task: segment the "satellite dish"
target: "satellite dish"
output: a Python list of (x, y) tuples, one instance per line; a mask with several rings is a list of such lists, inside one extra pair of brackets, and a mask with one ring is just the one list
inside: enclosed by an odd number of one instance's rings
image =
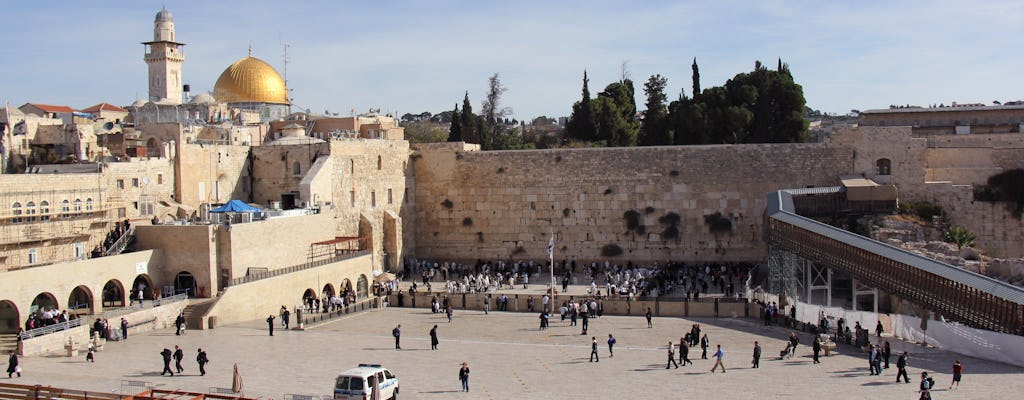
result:
[(114, 123), (112, 122), (106, 122), (105, 124), (104, 122), (103, 128), (106, 130), (110, 130), (114, 128)]
[(142, 181), (143, 183), (148, 185), (150, 183), (150, 179), (147, 177), (143, 177)]

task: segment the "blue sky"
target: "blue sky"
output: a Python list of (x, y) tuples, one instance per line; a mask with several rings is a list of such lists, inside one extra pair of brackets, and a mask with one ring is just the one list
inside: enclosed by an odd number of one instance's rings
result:
[(1024, 99), (1024, 2), (1018, 1), (521, 1), (164, 1), (99, 1), (87, 2), (25, 1), (5, 2), (4, 24), (0, 25), (0, 71), (0, 99), (17, 106), (27, 102), (53, 103), (83, 108), (102, 101), (123, 105), (148, 95), (142, 42), (152, 39), (153, 18), (164, 4), (174, 15), (178, 40), (186, 43), (183, 78), (196, 92), (211, 89), (222, 70), (246, 54), (251, 41), (256, 56), (283, 70), (281, 42), (290, 43), (288, 79), (296, 105), (318, 112), (329, 110), (345, 115), (373, 108), (400, 114), (451, 110), (467, 90), (477, 112), (490, 75), (498, 73), (508, 90), (502, 101), (519, 118), (569, 115), (571, 104), (579, 99), (583, 69), (589, 72), (592, 94), (620, 77), (624, 61), (637, 88), (638, 107), (643, 109), (642, 83), (654, 73), (668, 77), (668, 99), (675, 99), (682, 88), (690, 95), (690, 62), (697, 57), (703, 88), (720, 85), (735, 74), (751, 70), (755, 59), (773, 67), (780, 56), (789, 65), (811, 108), (840, 114), (855, 109), (885, 108), (890, 104), (986, 103)]

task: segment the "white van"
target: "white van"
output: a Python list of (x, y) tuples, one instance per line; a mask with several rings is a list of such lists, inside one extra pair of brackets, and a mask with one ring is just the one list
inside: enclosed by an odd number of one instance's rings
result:
[(378, 364), (361, 364), (356, 368), (350, 369), (337, 376), (334, 388), (334, 399), (355, 400), (369, 400), (375, 383), (379, 385), (380, 398), (397, 400), (399, 391), (399, 385), (397, 377), (387, 369)]

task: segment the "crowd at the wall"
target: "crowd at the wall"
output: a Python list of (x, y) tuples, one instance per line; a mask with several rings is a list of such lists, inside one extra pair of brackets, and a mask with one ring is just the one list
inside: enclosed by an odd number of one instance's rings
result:
[(472, 264), (449, 261), (433, 261), (410, 258), (405, 261), (405, 273), (413, 283), (410, 292), (420, 291), (420, 284), (427, 291), (433, 291), (433, 282), (443, 282), (443, 290), (448, 293), (484, 293), (513, 288), (517, 285), (528, 285), (532, 278), (535, 283), (547, 283), (549, 274), (555, 274), (556, 285), (559, 280), (564, 293), (569, 285), (590, 284), (588, 294), (594, 296), (620, 297), (657, 296), (672, 294), (695, 300), (710, 292), (721, 294), (727, 297), (740, 297), (744, 290), (737, 290), (737, 286), (744, 286), (752, 266), (745, 264), (655, 262), (647, 264), (614, 264), (608, 261), (603, 262), (579, 263), (575, 260), (563, 260), (550, 269), (547, 263), (537, 263), (533, 261), (489, 260), (478, 260)]

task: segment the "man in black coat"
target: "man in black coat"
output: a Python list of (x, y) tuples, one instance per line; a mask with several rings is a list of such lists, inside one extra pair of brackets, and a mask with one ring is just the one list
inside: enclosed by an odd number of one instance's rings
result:
[(201, 376), (205, 376), (205, 365), (210, 361), (207, 357), (207, 353), (200, 348), (199, 348), (197, 352), (197, 356), (196, 360), (198, 364)]
[(752, 367), (753, 368), (759, 368), (759, 361), (761, 354), (761, 348), (759, 345), (758, 341), (755, 341), (753, 352)]
[(269, 336), (273, 336), (274, 325), (274, 321), (275, 317), (273, 315), (269, 315), (266, 321), (268, 324)]
[(184, 372), (181, 364), (182, 359), (183, 361), (183, 351), (180, 347), (176, 345), (173, 354), (173, 358), (175, 361), (175, 368), (178, 373)]
[(896, 363), (898, 369), (897, 380), (898, 384), (900, 380), (901, 375), (906, 383), (910, 383), (910, 381), (906, 370), (908, 354), (905, 350), (899, 357)]
[(164, 367), (162, 373), (161, 371), (161, 376), (168, 373), (172, 376), (174, 376), (174, 372), (170, 369), (170, 364), (172, 357), (172, 353), (168, 348), (164, 348), (160, 355), (162, 356)]
[(393, 329), (392, 334), (395, 339), (395, 349), (401, 349), (400, 346), (400, 337), (401, 333), (400, 328), (400, 324)]

